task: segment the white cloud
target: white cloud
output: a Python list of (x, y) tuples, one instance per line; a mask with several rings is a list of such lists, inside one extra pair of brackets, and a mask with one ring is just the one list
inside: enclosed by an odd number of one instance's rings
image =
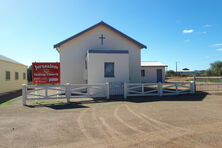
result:
[(217, 51), (222, 51), (222, 48), (218, 49), (215, 50)]
[(222, 43), (217, 43), (210, 46), (215, 47), (222, 46)]
[(202, 34), (206, 34), (208, 32), (205, 31), (203, 32), (202, 33)]
[(184, 41), (186, 42), (190, 42), (190, 40), (188, 39), (186, 40)]
[(202, 26), (208, 28), (206, 27), (211, 27), (213, 26), (209, 24), (206, 24)]
[(188, 30), (185, 30), (181, 31), (185, 34), (192, 33), (195, 31), (192, 29)]
[(205, 56), (205, 59), (210, 59), (212, 57), (208, 56)]

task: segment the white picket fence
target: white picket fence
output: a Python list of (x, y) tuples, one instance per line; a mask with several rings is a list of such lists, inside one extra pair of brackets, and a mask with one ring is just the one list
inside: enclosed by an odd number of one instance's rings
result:
[[(68, 103), (70, 102), (70, 98), (80, 98), (85, 97), (83, 98), (93, 97), (91, 98), (98, 97), (106, 97), (108, 100), (112, 94), (113, 93), (110, 93), (111, 88), (109, 83), (93, 84), (71, 84), (67, 83), (66, 85), (28, 85), (22, 84), (23, 105), (26, 105), (26, 101), (29, 100), (36, 100), (57, 99), (66, 99)], [(121, 87), (125, 88), (123, 94), (125, 99), (129, 96), (156, 96), (171, 95), (188, 94), (195, 93), (194, 84), (193, 82), (188, 82), (184, 83), (124, 83), (123, 87), (121, 83)]]
[(26, 105), (26, 101), (29, 100), (37, 100), (56, 99), (66, 99), (68, 103), (70, 102), (70, 98), (80, 98), (85, 97), (83, 98), (94, 97), (106, 97), (108, 100), (110, 95), (109, 92), (109, 83), (97, 84), (71, 84), (67, 83), (66, 85), (27, 85), (23, 84), (22, 86), (23, 104), (24, 105)]
[(194, 84), (193, 82), (177, 83), (162, 83), (158, 82), (160, 83), (124, 83), (124, 96), (125, 100), (128, 96), (156, 96), (171, 95), (188, 94), (195, 93)]

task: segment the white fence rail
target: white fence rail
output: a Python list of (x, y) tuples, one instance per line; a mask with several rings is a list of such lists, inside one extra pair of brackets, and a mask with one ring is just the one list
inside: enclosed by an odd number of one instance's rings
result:
[(160, 83), (124, 83), (124, 96), (125, 100), (128, 96), (156, 96), (171, 95), (188, 94), (195, 93), (194, 87), (194, 83), (193, 82), (177, 83), (162, 83), (158, 82)]
[(71, 84), (67, 83), (66, 85), (27, 85), (23, 84), (22, 86), (23, 104), (24, 105), (26, 105), (26, 101), (29, 100), (37, 100), (56, 99), (67, 99), (68, 104), (70, 102), (70, 98), (92, 97), (107, 97), (105, 98), (109, 99), (109, 83), (99, 84)]

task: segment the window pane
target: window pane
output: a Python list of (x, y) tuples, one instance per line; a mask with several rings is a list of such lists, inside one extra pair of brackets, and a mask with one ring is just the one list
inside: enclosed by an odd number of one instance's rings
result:
[(10, 80), (10, 72), (8, 71), (6, 71), (6, 80)]
[(141, 71), (141, 76), (144, 77), (145, 75), (145, 70), (143, 68)]
[(26, 73), (23, 73), (23, 80), (27, 79), (26, 78)]
[(105, 77), (114, 77), (114, 63), (105, 63), (104, 69), (104, 73)]
[(17, 72), (15, 72), (15, 80), (18, 80), (19, 78), (19, 73)]

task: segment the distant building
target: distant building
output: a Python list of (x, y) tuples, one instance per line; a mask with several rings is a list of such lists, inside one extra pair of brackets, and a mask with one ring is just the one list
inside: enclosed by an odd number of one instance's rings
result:
[(201, 74), (205, 72), (205, 70), (180, 70), (182, 71), (177, 71), (177, 74)]
[(181, 70), (190, 70), (188, 68), (184, 68)]
[(2, 55), (0, 55), (0, 93), (1, 93), (18, 90), (21, 89), (21, 85), (23, 84), (27, 84), (27, 66), (20, 63)]

